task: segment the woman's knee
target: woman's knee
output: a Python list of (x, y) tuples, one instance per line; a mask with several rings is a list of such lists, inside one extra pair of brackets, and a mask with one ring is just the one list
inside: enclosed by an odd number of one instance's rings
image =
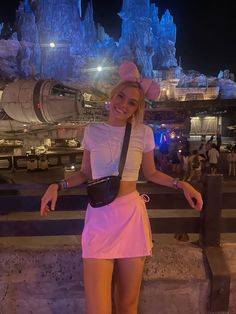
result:
[(120, 297), (116, 295), (115, 302), (116, 313), (119, 314), (133, 314), (137, 313), (138, 308), (139, 296), (132, 297), (126, 296), (127, 297), (121, 296)]

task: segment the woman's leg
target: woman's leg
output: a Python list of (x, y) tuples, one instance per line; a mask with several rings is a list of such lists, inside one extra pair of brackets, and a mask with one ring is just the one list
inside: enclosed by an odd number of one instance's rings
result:
[(116, 260), (115, 264), (114, 281), (115, 295), (114, 297), (116, 310), (116, 314), (137, 314), (139, 299), (140, 290), (144, 265), (145, 257), (139, 257), (135, 258), (125, 258)]
[(215, 165), (213, 164), (211, 164), (211, 169), (210, 167), (211, 171), (211, 174), (215, 174)]
[(213, 170), (212, 174), (216, 174), (217, 166), (217, 164), (214, 164)]
[(201, 181), (201, 177), (202, 175), (201, 170), (197, 170), (196, 173), (196, 178), (198, 182)]
[(112, 308), (111, 295), (112, 277), (114, 266), (114, 260), (104, 259), (94, 259), (84, 259), (83, 262), (84, 282), (86, 303), (86, 314), (112, 314)]

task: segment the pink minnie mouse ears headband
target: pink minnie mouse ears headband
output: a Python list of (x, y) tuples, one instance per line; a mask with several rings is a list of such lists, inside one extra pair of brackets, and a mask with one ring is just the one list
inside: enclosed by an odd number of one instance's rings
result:
[(133, 62), (129, 61), (125, 61), (120, 65), (118, 73), (122, 80), (129, 81), (134, 81), (139, 83), (144, 92), (146, 98), (150, 100), (156, 100), (160, 93), (160, 86), (154, 80), (150, 79), (142, 79), (137, 67)]

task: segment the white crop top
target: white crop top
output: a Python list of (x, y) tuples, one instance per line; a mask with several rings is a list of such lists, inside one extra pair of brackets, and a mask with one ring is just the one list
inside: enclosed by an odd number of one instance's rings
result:
[[(83, 142), (82, 143), (83, 147), (90, 152), (90, 159), (93, 179), (111, 175), (118, 175), (118, 169), (125, 130), (125, 127), (117, 127), (104, 123), (90, 123), (85, 129)], [(153, 132), (149, 126), (142, 124), (140, 124), (132, 128), (128, 151), (122, 177), (122, 181), (135, 181), (138, 179), (139, 171), (142, 160), (142, 153), (148, 152), (154, 149), (155, 146)]]

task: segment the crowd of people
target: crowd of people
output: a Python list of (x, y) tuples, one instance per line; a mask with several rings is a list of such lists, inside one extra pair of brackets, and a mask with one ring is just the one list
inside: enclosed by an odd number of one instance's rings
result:
[[(219, 169), (219, 161), (221, 157), (222, 153), (221, 149), (221, 138), (217, 133), (215, 142), (213, 134), (209, 140), (201, 143), (197, 149), (190, 150), (189, 142), (186, 146), (187, 139), (183, 145), (183, 141), (178, 141), (178, 139), (174, 139), (169, 144), (165, 143), (159, 147), (156, 160), (157, 162), (157, 166), (163, 171), (168, 171), (181, 177), (182, 180), (190, 182), (195, 181), (199, 182), (202, 178), (202, 175), (206, 173), (216, 174), (217, 173), (222, 173), (222, 169)], [(223, 174), (230, 176), (236, 176), (236, 145), (232, 146), (232, 144), (225, 152), (226, 153), (227, 171)]]

